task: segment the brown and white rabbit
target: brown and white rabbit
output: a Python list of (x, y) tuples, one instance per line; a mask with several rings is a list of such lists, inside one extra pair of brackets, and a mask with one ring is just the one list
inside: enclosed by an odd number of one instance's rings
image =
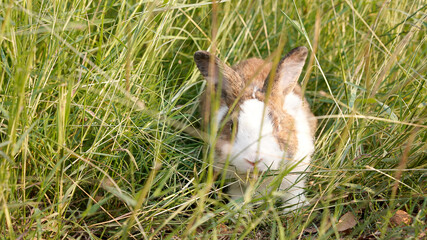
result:
[[(216, 118), (219, 128), (223, 127), (219, 134), (215, 149), (216, 153), (214, 161), (216, 171), (221, 171), (229, 160), (228, 170), (232, 170), (232, 174), (226, 174), (231, 177), (243, 179), (257, 168), (259, 172), (272, 171), (281, 171), (293, 167), (292, 171), (281, 179), (280, 189), (281, 195), (288, 206), (284, 211), (289, 211), (299, 208), (307, 202), (304, 194), (305, 176), (304, 172), (310, 165), (311, 156), (314, 151), (314, 136), (317, 122), (301, 92), (301, 88), (297, 82), (304, 66), (308, 50), (304, 47), (299, 47), (290, 51), (279, 63), (276, 69), (272, 69), (272, 63), (256, 58), (245, 60), (234, 66), (230, 67), (222, 62), (217, 57), (213, 57), (214, 66), (210, 69), (210, 53), (205, 51), (197, 51), (194, 55), (194, 59), (199, 70), (206, 80), (212, 82), (217, 89), (221, 86), (221, 96), (219, 109), (216, 113)], [(244, 181), (237, 181), (229, 187), (228, 193), (233, 200), (244, 196), (246, 185)], [(258, 191), (270, 190), (266, 189), (272, 179), (270, 176)], [(270, 89), (268, 89), (269, 78), (274, 73), (274, 78)], [(210, 103), (205, 101), (201, 103), (205, 105)]]

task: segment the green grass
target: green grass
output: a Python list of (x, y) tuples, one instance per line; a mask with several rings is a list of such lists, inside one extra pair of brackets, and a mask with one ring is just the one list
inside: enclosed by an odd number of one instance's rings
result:
[[(426, 109), (427, 104), (426, 77), (427, 60), (426, 27), (427, 6), (423, 0), (381, 1), (312, 1), (254, 1), (232, 0), (218, 4), (213, 12), (211, 1), (146, 1), (142, 3), (111, 1), (7, 1), (0, 4), (0, 239), (186, 239), (328, 239), (372, 237), (385, 239), (422, 238), (426, 233), (427, 198)], [(315, 153), (307, 188), (312, 205), (297, 215), (282, 215), (274, 205), (272, 196), (266, 196), (261, 205), (249, 211), (248, 205), (233, 207), (225, 199), (220, 182), (213, 179), (206, 146), (198, 135), (200, 128), (199, 97), (206, 86), (192, 59), (194, 51), (211, 49), (214, 43), (218, 57), (232, 64), (249, 57), (268, 57), (283, 43), (282, 55), (296, 46), (307, 46), (311, 52), (301, 79), (305, 93), (319, 122)], [(337, 222), (347, 211), (356, 215), (357, 225), (346, 231), (338, 231)], [(408, 226), (391, 226), (390, 219), (399, 208), (412, 216)], [(212, 15), (218, 16), (217, 24), (212, 24)], [(310, 235), (306, 229), (315, 229)]]

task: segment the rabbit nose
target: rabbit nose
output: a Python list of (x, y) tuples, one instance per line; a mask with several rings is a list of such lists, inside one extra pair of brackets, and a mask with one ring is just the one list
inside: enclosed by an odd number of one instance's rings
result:
[(260, 161), (261, 163), (262, 159), (258, 159), (258, 161), (251, 161), (245, 158), (244, 160), (254, 167), (256, 166), (254, 165), (257, 165)]

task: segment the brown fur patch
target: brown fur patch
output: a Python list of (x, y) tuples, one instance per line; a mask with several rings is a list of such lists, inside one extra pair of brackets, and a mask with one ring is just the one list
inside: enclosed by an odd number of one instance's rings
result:
[(271, 110), (270, 115), (274, 126), (274, 130), (273, 134), (274, 134), (280, 146), (281, 150), (285, 151), (290, 156), (294, 155), (297, 149), (298, 145), (295, 129), (295, 119), (285, 111), (283, 109), (283, 100), (275, 98), (270, 98), (268, 104)]
[(270, 72), (271, 71), (272, 63), (264, 61), (264, 60), (256, 58), (251, 58), (241, 62), (233, 67), (233, 68), (244, 80), (246, 85), (249, 86), (255, 86), (259, 88), (261, 90), (263, 86), (264, 82), (266, 78)]

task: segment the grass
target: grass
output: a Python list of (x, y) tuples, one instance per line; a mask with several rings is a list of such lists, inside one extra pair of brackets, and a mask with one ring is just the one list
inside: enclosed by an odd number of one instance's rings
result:
[[(5, 239), (268, 239), (375, 239), (422, 239), (425, 234), (427, 208), (426, 101), (426, 15), (427, 5), (421, 0), (384, 1), (314, 0), (294, 1), (224, 1), (213, 6), (211, 1), (70, 1), (8, 1), (0, 3), (0, 160), (0, 238)], [(209, 152), (198, 134), (200, 127), (198, 99), (206, 86), (192, 60), (194, 51), (214, 48), (220, 58), (232, 64), (249, 57), (268, 57), (280, 46), (282, 55), (296, 46), (306, 46), (311, 50), (307, 65), (300, 80), (314, 112), (319, 119), (315, 153), (307, 188), (311, 203), (308, 208), (296, 215), (282, 215), (273, 204), (273, 196), (265, 196), (260, 206), (249, 210), (249, 205), (234, 207), (225, 200), (220, 182), (215, 182), (209, 163)], [(338, 226), (339, 219), (348, 212), (354, 213), (357, 225), (342, 232)], [(411, 221), (408, 225), (396, 226), (390, 223), (397, 210), (408, 212)], [(213, 24), (212, 16), (218, 16)]]

